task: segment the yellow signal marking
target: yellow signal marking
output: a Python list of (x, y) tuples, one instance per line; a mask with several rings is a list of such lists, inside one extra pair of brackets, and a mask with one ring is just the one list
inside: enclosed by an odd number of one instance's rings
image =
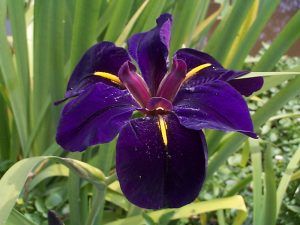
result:
[(158, 124), (162, 137), (164, 145), (167, 146), (168, 144), (167, 131), (168, 127), (167, 129), (167, 124), (166, 122), (160, 114), (158, 117)]
[(201, 65), (200, 65), (194, 68), (187, 73), (184, 81), (188, 80), (189, 79), (195, 75), (200, 71), (212, 65), (210, 63), (206, 63)]
[(120, 79), (115, 75), (109, 73), (103, 72), (95, 72), (93, 75), (99, 76), (103, 78), (107, 79), (119, 85), (123, 84), (122, 83)]

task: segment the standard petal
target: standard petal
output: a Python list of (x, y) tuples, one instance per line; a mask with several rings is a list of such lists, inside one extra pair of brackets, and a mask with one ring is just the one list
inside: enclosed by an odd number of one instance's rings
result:
[(195, 50), (193, 49), (185, 48), (179, 50), (175, 53), (174, 58), (180, 59), (185, 61), (187, 66), (187, 70), (188, 72), (197, 66), (209, 63), (212, 65), (202, 70), (185, 83), (185, 87), (193, 87), (205, 83), (216, 80), (220, 80), (229, 82), (232, 86), (242, 94), (246, 96), (250, 96), (254, 92), (258, 90), (262, 87), (263, 83), (263, 77), (252, 78), (248, 78), (245, 82), (244, 79), (232, 80), (242, 76), (250, 72), (248, 71), (242, 71), (228, 70), (222, 67), (220, 63), (215, 59), (211, 56), (206, 53)]
[(158, 117), (148, 117), (136, 119), (131, 121), (123, 127), (120, 133), (117, 144), (116, 168), (122, 191), (130, 202), (140, 207), (150, 209), (169, 208), (177, 208), (192, 202), (198, 195), (204, 181), (206, 169), (207, 155), (207, 149), (205, 139), (202, 132), (188, 129), (180, 125), (176, 116), (169, 114), (162, 117), (166, 124), (166, 132), (165, 141), (159, 126), (159, 121)]
[(133, 99), (127, 90), (121, 90), (114, 87), (100, 83), (96, 83), (80, 95), (68, 102), (61, 113), (61, 117), (57, 131), (56, 139), (58, 144), (59, 144), (65, 149), (71, 151), (81, 151), (89, 146), (110, 141), (116, 136), (121, 128), (130, 118), (136, 107)]
[(205, 128), (216, 129), (226, 131), (236, 131), (241, 132), (253, 138), (258, 138), (253, 129), (253, 126), (247, 105), (242, 96), (233, 88), (227, 83), (223, 81), (216, 81), (214, 82), (185, 89), (180, 91), (174, 103), (173, 102), (174, 108), (173, 108), (179, 119), (181, 124), (188, 128), (198, 130)]
[(151, 91), (154, 96), (160, 83), (167, 71), (167, 61), (169, 46), (172, 22), (172, 18), (170, 14), (162, 14), (157, 20), (157, 26), (148, 32), (140, 33), (133, 35), (128, 41), (128, 49), (130, 54), (135, 60), (138, 64), (142, 74)]
[(111, 42), (100, 42), (91, 47), (83, 56), (75, 68), (72, 74), (68, 84), (67, 90), (66, 97), (71, 97), (79, 93), (83, 90), (88, 86), (102, 80), (104, 80), (99, 77), (90, 75), (97, 71), (106, 72), (117, 76), (120, 68), (122, 64), (130, 59), (129, 55), (125, 49), (117, 47)]

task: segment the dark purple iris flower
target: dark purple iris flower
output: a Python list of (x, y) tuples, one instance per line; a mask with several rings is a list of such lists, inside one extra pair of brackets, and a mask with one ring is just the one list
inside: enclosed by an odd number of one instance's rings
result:
[[(168, 207), (173, 208), (180, 207), (193, 201), (198, 195), (205, 178), (207, 159), (207, 148), (205, 139), (202, 129), (207, 128), (225, 131), (238, 131), (251, 137), (256, 138), (249, 112), (246, 103), (241, 95), (248, 96), (262, 87), (263, 78), (233, 79), (248, 73), (244, 71), (226, 70), (212, 57), (205, 53), (186, 48), (178, 50), (173, 57), (172, 66), (168, 61), (168, 55), (172, 17), (168, 14), (163, 14), (157, 20), (157, 26), (150, 31), (133, 35), (128, 42), (129, 56), (126, 50), (108, 42), (102, 42), (95, 45), (86, 52), (72, 74), (67, 89), (65, 99), (71, 98), (63, 109), (57, 132), (57, 142), (65, 149), (71, 151), (83, 151), (89, 146), (97, 144), (110, 142), (119, 134), (116, 150), (116, 169), (121, 188), (125, 196), (134, 204), (143, 208), (155, 209)], [(139, 111), (144, 116), (137, 118), (132, 118), (133, 111)], [(138, 66), (141, 72), (137, 71), (130, 57), (130, 55)]]

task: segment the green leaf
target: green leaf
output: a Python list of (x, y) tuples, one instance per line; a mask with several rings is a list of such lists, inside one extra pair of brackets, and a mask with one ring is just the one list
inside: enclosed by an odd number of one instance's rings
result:
[(172, 211), (168, 212), (160, 217), (159, 220), (159, 225), (168, 225), (175, 213), (175, 211)]
[(0, 193), (1, 197), (0, 206), (0, 225), (4, 225), (8, 217), (15, 204), (16, 200), (21, 192), (22, 189), (29, 174), (33, 169), (36, 165), (45, 159), (45, 157), (38, 157), (34, 158), (31, 158), (19, 161), (6, 172), (0, 181)]
[[(259, 38), (260, 35), (265, 26), (281, 1), (279, 0), (261, 0), (259, 6), (259, 10), (256, 19), (249, 30), (248, 29), (247, 34), (245, 37), (241, 42), (236, 53), (233, 57), (230, 64), (229, 63), (228, 68), (235, 69), (241, 69), (247, 56)], [(239, 1), (242, 2), (244, 1)]]
[[(129, 17), (132, 6), (134, 1), (122, 0), (118, 0), (118, 2), (110, 13), (110, 22), (107, 28), (107, 30), (104, 37), (104, 40), (110, 41), (114, 42), (123, 30), (127, 21)], [(122, 20), (119, 19), (122, 18)]]
[(148, 215), (145, 213), (142, 214), (144, 220), (145, 220), (146, 225), (156, 225), (156, 224), (152, 218)]
[[(260, 212), (263, 214), (261, 215), (262, 219), (262, 225), (266, 224), (275, 225), (276, 223), (276, 191), (275, 174), (273, 168), (271, 146), (268, 144), (266, 148), (264, 150), (264, 163), (265, 181), (264, 198), (264, 202), (263, 211)], [(261, 208), (257, 209), (261, 210)]]
[(290, 161), (281, 179), (277, 189), (277, 204), (276, 202), (277, 208), (276, 213), (276, 217), (278, 217), (282, 203), (284, 197), (289, 184), (293, 175), (293, 173), (297, 168), (300, 161), (300, 149), (298, 149), (294, 154), (290, 160)]
[(300, 33), (299, 31), (297, 32), (300, 26), (300, 11), (298, 11), (287, 24), (272, 43), (270, 47), (261, 58), (260, 60), (253, 69), (255, 71), (267, 71), (272, 69), (281, 57), (300, 37)]
[(106, 179), (103, 173), (98, 169), (80, 161), (66, 158), (62, 158), (51, 156), (42, 156), (40, 157), (36, 157), (24, 159), (18, 162), (11, 167), (3, 176), (0, 181), (0, 194), (2, 198), (0, 202), (0, 225), (4, 225), (10, 213), (13, 208), (15, 203), (23, 188), (27, 179), (31, 172), (37, 165), (46, 160), (52, 160), (63, 164), (73, 171), (82, 178), (87, 180), (93, 184), (98, 187), (103, 186), (105, 179)]
[[(33, 128), (37, 127), (40, 121), (37, 120), (40, 118), (41, 109), (45, 107), (45, 102), (50, 97), (52, 103), (63, 96), (64, 88), (64, 83), (61, 81), (64, 76), (64, 17), (65, 1), (57, 0), (50, 1), (36, 0), (34, 4), (34, 50), (33, 55), (34, 63), (33, 90), (31, 124)], [(51, 107), (51, 110), (48, 110), (41, 128), (35, 141), (35, 148), (33, 148), (33, 155), (41, 155), (40, 151), (48, 146), (52, 140), (48, 137), (53, 135), (59, 115), (59, 107)]]
[(227, 19), (219, 25), (223, 28), (217, 32), (214, 32), (213, 36), (217, 36), (217, 38), (212, 37), (210, 42), (207, 45), (206, 50), (210, 53), (217, 59), (221, 62), (225, 62), (225, 58), (228, 54), (232, 45), (236, 39), (238, 33), (242, 28), (243, 24), (247, 18), (248, 13), (253, 4), (256, 2), (252, 0), (245, 0), (243, 1), (236, 1)]
[[(25, 19), (24, 0), (9, 0), (7, 3), (8, 7), (9, 17), (11, 24), (12, 31), (13, 37), (13, 44), (16, 58), (16, 62), (18, 75), (22, 81), (20, 88), (22, 89), (24, 97), (26, 102), (25, 103), (28, 108), (29, 104), (30, 91), (29, 76), (29, 61), (28, 57), (27, 38)], [(25, 114), (28, 116), (29, 111)]]
[(7, 223), (6, 221), (5, 225), (38, 225), (32, 221), (28, 219), (22, 214), (15, 209), (14, 208), (8, 218)]
[[(233, 37), (232, 43), (230, 43), (230, 47), (227, 52), (222, 49), (225, 53), (223, 57), (224, 58), (223, 63), (224, 61), (223, 66), (226, 67), (232, 62), (232, 59), (239, 49), (243, 39), (244, 39), (247, 34), (247, 32), (251, 27), (256, 18), (258, 13), (259, 5), (260, 0), (253, 0), (251, 4), (246, 12), (246, 16), (242, 21), (242, 22), (237, 30), (235, 35)], [(228, 36), (224, 36), (227, 40)]]
[(1, 120), (0, 125), (0, 156), (1, 160), (5, 160), (9, 159), (10, 151), (10, 137), (9, 122), (9, 118), (7, 105), (8, 105), (2, 94), (2, 92), (0, 89), (0, 116)]
[[(206, 201), (201, 202), (193, 203), (177, 209), (165, 209), (152, 212), (146, 214), (156, 223), (157, 223), (162, 216), (167, 213), (174, 212), (172, 220), (187, 218), (203, 213), (225, 209), (236, 209), (238, 212), (237, 220), (234, 221), (233, 225), (242, 224), (241, 222), (245, 220), (247, 216), (247, 210), (244, 201), (242, 197), (237, 195), (232, 197), (217, 199)], [(139, 225), (144, 223), (143, 216), (139, 215), (140, 216), (135, 216), (122, 219), (105, 224), (108, 225), (130, 225), (134, 224), (135, 225)]]
[(33, 178), (29, 185), (29, 191), (30, 191), (41, 182), (45, 180), (46, 179), (51, 178), (57, 176), (61, 176), (68, 177), (69, 175), (69, 170), (66, 166), (59, 164), (53, 164), (55, 165), (51, 165), (44, 169)]
[(206, 14), (207, 5), (209, 1), (205, 0), (190, 0), (188, 4), (184, 1), (176, 1), (174, 10), (173, 15), (174, 19), (173, 24), (171, 41), (170, 54), (171, 55), (184, 44), (187, 46), (189, 46), (192, 37), (191, 36), (192, 31), (194, 30), (201, 16)]
[(145, 0), (145, 1), (139, 8), (131, 18), (125, 27), (123, 31), (118, 38), (115, 43), (117, 44), (115, 45), (125, 45), (127, 39), (129, 34), (131, 31), (134, 25), (145, 8), (149, 2), (149, 0)]
[(161, 1), (154, 0), (150, 0), (142, 14), (141, 14), (134, 27), (131, 34), (134, 34), (139, 32), (143, 32), (147, 30), (151, 29), (155, 26), (156, 22), (156, 18), (158, 18), (162, 12), (163, 9), (166, 3), (166, 0), (159, 0)]
[(118, 206), (127, 211), (129, 210), (129, 206), (130, 204), (126, 198), (122, 195), (118, 193), (108, 189), (105, 195), (105, 200), (114, 204)]
[(259, 145), (258, 141), (251, 141), (251, 161), (252, 165), (253, 183), (253, 205), (254, 203), (253, 212), (253, 224), (255, 225), (259, 225), (261, 220), (262, 215), (263, 201), (263, 192), (262, 186), (263, 188), (262, 179), (262, 159), (261, 148)]
[(200, 40), (201, 37), (204, 32), (205, 31), (210, 27), (212, 26), (215, 21), (216, 21), (218, 16), (219, 16), (223, 9), (224, 5), (220, 5), (220, 6), (217, 10), (204, 20), (199, 23), (195, 29), (195, 31), (193, 33), (191, 42), (194, 43), (195, 43)]
[(97, 32), (97, 36), (101, 35), (103, 32), (107, 27), (111, 19), (111, 13), (114, 9), (117, 4), (118, 0), (112, 0), (108, 2), (106, 8), (98, 20), (96, 27)]
[(71, 52), (70, 59), (70, 67), (68, 73), (73, 70), (74, 66), (76, 65), (83, 54), (91, 45), (95, 43), (98, 34), (97, 25), (98, 21), (99, 13), (103, 0), (89, 0), (88, 2), (84, 0), (76, 0), (73, 29), (72, 30)]
[(27, 111), (26, 106), (26, 102), (25, 98), (24, 93), (20, 87), (22, 87), (22, 79), (17, 75), (16, 70), (13, 63), (13, 57), (10, 45), (8, 43), (6, 33), (6, 0), (2, 0), (0, 3), (0, 53), (1, 51), (0, 58), (0, 63), (1, 73), (8, 95), (14, 117), (14, 122), (15, 122), (21, 144), (23, 148), (25, 147), (28, 134)]

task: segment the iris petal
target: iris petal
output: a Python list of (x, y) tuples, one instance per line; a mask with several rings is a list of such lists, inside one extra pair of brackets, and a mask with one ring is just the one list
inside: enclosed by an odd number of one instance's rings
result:
[[(65, 97), (67, 98), (71, 97), (80, 93), (84, 90), (89, 86), (100, 81), (104, 81), (101, 77), (97, 76), (91, 76), (95, 71), (109, 73), (115, 75), (117, 75), (120, 68), (122, 64), (130, 59), (128, 54), (125, 49), (116, 46), (110, 42), (101, 42), (91, 47), (83, 56), (75, 68), (68, 83), (67, 92)], [(109, 82), (106, 83), (109, 84)]]
[(167, 61), (169, 46), (171, 30), (172, 18), (170, 14), (162, 14), (157, 20), (157, 26), (148, 32), (140, 33), (133, 35), (128, 41), (128, 49), (130, 54), (135, 60), (138, 64), (142, 74), (153, 96), (154, 96), (160, 83), (167, 71)]
[(101, 143), (105, 143), (111, 141), (118, 133), (121, 128), (130, 118), (136, 107), (134, 104), (136, 104), (127, 90), (121, 90), (112, 86), (106, 85), (102, 83), (96, 83), (77, 97), (68, 102), (65, 106), (62, 112), (56, 136), (57, 143), (61, 145), (65, 149), (71, 151), (81, 151), (89, 146)]
[[(162, 117), (164, 126), (160, 127), (160, 122), (158, 117), (146, 117), (133, 120), (123, 127), (120, 133), (117, 144), (116, 167), (118, 176), (122, 190), (128, 200), (140, 207), (152, 209), (165, 208), (165, 207), (172, 208), (180, 207), (191, 202), (197, 197), (203, 183), (205, 177), (207, 154), (206, 143), (202, 132), (188, 129), (180, 125), (176, 116), (169, 114)], [(166, 128), (166, 136), (162, 136), (160, 129)]]
[(253, 126), (247, 105), (242, 96), (233, 88), (227, 83), (223, 81), (215, 81), (215, 82), (184, 89), (180, 92), (175, 100), (173, 108), (179, 119), (181, 124), (188, 128), (198, 130), (205, 128), (216, 129), (226, 131), (236, 131), (241, 132), (251, 137), (255, 138), (258, 136), (254, 133)]
[(249, 78), (244, 81), (244, 79), (232, 80), (250, 72), (246, 71), (242, 71), (228, 70), (223, 68), (220, 63), (211, 56), (203, 52), (198, 51), (193, 49), (185, 48), (177, 51), (174, 57), (185, 61), (187, 65), (187, 70), (189, 71), (198, 66), (204, 64), (208, 63), (212, 64), (212, 66), (200, 71), (198, 74), (185, 83), (185, 87), (192, 87), (201, 84), (216, 80), (220, 80), (229, 82), (235, 89), (239, 91), (242, 95), (249, 96), (254, 92), (258, 90), (262, 87), (263, 83), (263, 77)]

